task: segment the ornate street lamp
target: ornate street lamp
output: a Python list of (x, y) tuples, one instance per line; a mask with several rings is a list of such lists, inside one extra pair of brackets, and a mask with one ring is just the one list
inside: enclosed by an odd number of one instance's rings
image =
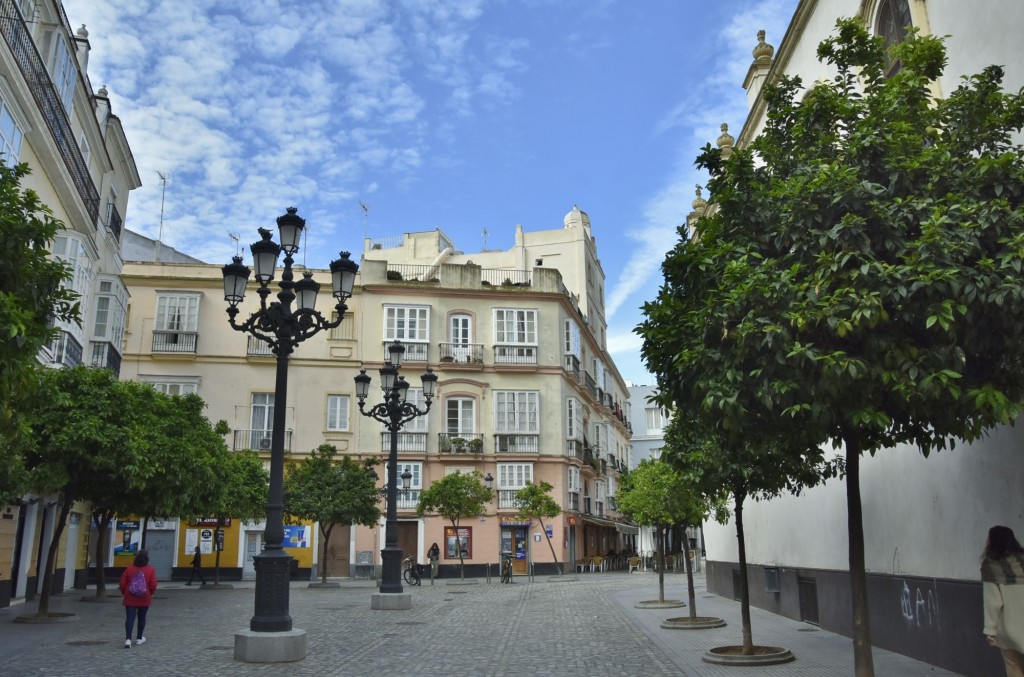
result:
[[(402, 551), (398, 544), (397, 521), (397, 482), (399, 478), (397, 461), (398, 435), (404, 424), (428, 413), (436, 388), (437, 377), (429, 367), (421, 377), (425, 406), (422, 410), (406, 399), (409, 383), (398, 373), (405, 349), (401, 342), (396, 340), (388, 346), (389, 358), (379, 371), (383, 401), (372, 406), (368, 411), (363, 409), (369, 393), (371, 378), (363, 368), (355, 378), (355, 388), (359, 409), (362, 414), (383, 423), (390, 432), (390, 449), (387, 466), (385, 541), (382, 551), (382, 576), (380, 588), (380, 595), (403, 594), (401, 574)], [(379, 601), (374, 599), (374, 608), (411, 608), (402, 601), (392, 602)], [(403, 489), (407, 490), (411, 472), (402, 474)]]
[[(283, 548), (283, 471), (288, 379), (288, 357), (300, 343), (321, 331), (339, 326), (347, 310), (346, 301), (351, 297), (358, 266), (345, 251), (330, 266), (337, 319), (329, 320), (314, 308), (320, 286), (308, 271), (298, 283), (293, 281), (293, 254), (298, 251), (305, 220), (298, 216), (296, 208), (291, 207), (277, 221), (281, 244), (273, 242), (271, 231), (259, 227), (261, 240), (251, 245), (260, 307), (241, 323), (236, 322), (250, 273), (239, 255), (222, 268), (230, 327), (267, 343), (277, 357), (269, 487), (265, 533), (265, 549), (253, 558), (256, 574), (255, 613), (250, 622), (250, 630), (259, 633), (288, 632), (292, 630), (292, 620), (289, 614), (289, 577), (292, 558)], [(286, 253), (276, 301), (267, 302), (272, 292), (269, 285), (274, 279), (280, 251)]]

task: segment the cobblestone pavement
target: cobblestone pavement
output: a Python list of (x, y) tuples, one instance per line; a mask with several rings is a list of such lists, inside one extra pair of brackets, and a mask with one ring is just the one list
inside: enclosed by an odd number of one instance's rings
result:
[[(234, 631), (246, 628), (253, 612), (254, 592), (251, 583), (218, 590), (164, 583), (155, 596), (146, 629), (147, 644), (123, 649), (124, 612), (118, 597), (107, 603), (82, 602), (94, 591), (74, 591), (53, 597), (50, 610), (75, 613), (74, 620), (46, 625), (13, 623), (14, 617), (34, 613), (36, 601), (0, 610), (0, 673), (3, 677), (105, 675), (406, 675), (426, 676), (479, 675), (492, 677), (549, 675), (628, 676), (813, 675), (817, 677), (852, 675), (852, 641), (823, 631), (804, 632), (809, 626), (753, 609), (756, 641), (791, 648), (798, 660), (784, 665), (756, 668), (712, 666), (699, 660), (706, 647), (738, 643), (740, 614), (736, 602), (706, 594), (699, 578), (698, 614), (718, 615), (731, 623), (725, 628), (701, 631), (664, 630), (658, 626), (663, 619), (687, 614), (687, 609), (636, 609), (635, 602), (657, 599), (657, 576), (647, 573), (612, 572), (517, 580), (511, 586), (481, 579), (469, 585), (450, 585), (448, 579), (410, 589), (414, 607), (407, 611), (371, 611), (372, 581), (343, 581), (340, 588), (320, 589), (293, 582), (290, 594), (290, 610), (295, 627), (308, 632), (307, 659), (293, 664), (258, 665), (233, 660)], [(952, 675), (898, 655), (875, 650), (876, 675)], [(685, 577), (670, 575), (669, 597), (686, 599)]]

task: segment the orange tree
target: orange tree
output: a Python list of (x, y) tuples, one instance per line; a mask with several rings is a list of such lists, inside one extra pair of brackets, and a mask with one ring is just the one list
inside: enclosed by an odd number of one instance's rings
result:
[(750, 147), (727, 158), (708, 146), (697, 162), (710, 171), (710, 213), (697, 224), (697, 238), (685, 234), (663, 263), (665, 282), (657, 299), (645, 306), (644, 357), (667, 397), (703, 420), (728, 447), (785, 433), (799, 454), (810, 444), (843, 446), (845, 457), (855, 674), (873, 676), (866, 582), (859, 467), (861, 455), (906, 442), (926, 453), (951, 446), (954, 439), (974, 440), (991, 427), (1015, 421), (1024, 399), (1024, 155), (1012, 136), (1024, 126), (1024, 94), (1003, 92), (1001, 68), (993, 66), (967, 78), (945, 99), (935, 98), (933, 85), (947, 65), (943, 40), (910, 33), (893, 54), (903, 65), (897, 74), (886, 78), (884, 45), (856, 20), (839, 20), (835, 35), (821, 42), (817, 55), (834, 68), (835, 77), (805, 90), (798, 79), (784, 77), (766, 89), (767, 125)]

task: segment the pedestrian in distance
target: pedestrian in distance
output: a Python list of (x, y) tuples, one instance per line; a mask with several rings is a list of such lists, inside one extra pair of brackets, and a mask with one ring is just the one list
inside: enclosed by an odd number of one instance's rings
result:
[(132, 644), (132, 633), (137, 621), (136, 645), (142, 645), (147, 641), (144, 633), (148, 611), (151, 604), (152, 594), (157, 590), (157, 584), (155, 570), (149, 564), (149, 556), (147, 551), (143, 549), (137, 553), (132, 563), (125, 569), (120, 578), (119, 587), (123, 597), (123, 603), (126, 612), (124, 649), (129, 649)]
[(988, 539), (982, 556), (981, 573), (983, 585), (984, 625), (983, 632), (989, 645), (997, 647), (1001, 650), (1008, 677), (1024, 677), (1024, 548), (1016, 539), (1012, 530), (1004, 526), (994, 526), (989, 530)]
[(201, 585), (206, 585), (206, 582), (201, 570), (202, 563), (201, 556), (201, 550), (199, 545), (197, 545), (194, 551), (194, 555), (191, 561), (191, 568), (189, 580), (185, 585), (190, 586), (195, 576), (198, 576), (201, 582)]
[(428, 550), (427, 554), (431, 569), (431, 578), (433, 579), (437, 578), (439, 562), (440, 550), (438, 545), (435, 541)]

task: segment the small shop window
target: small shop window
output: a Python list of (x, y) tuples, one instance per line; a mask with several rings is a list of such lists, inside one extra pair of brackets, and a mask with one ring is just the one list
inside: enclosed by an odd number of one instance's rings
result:
[(467, 559), (472, 559), (472, 527), (462, 527), (458, 528), (457, 537), (455, 527), (445, 527), (445, 559), (460, 559), (460, 548), (462, 552), (462, 558)]

